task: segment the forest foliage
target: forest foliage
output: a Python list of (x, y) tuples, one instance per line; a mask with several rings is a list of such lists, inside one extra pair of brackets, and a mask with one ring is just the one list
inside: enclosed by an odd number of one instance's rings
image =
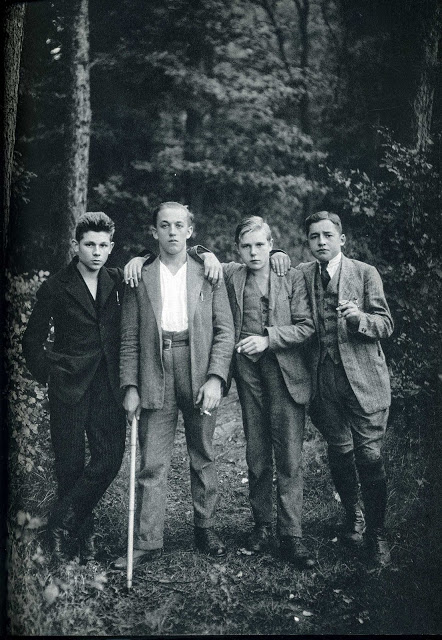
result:
[[(203, 242), (224, 259), (234, 258), (232, 239), (234, 226), (244, 214), (262, 215), (271, 223), (276, 245), (287, 251), (295, 263), (309, 258), (302, 231), (302, 219), (313, 210), (331, 208), (342, 215), (347, 238), (347, 255), (376, 264), (383, 278), (397, 327), (387, 350), (394, 377), (395, 394), (402, 397), (436, 386), (439, 355), (436, 324), (441, 290), (440, 155), (441, 94), (435, 80), (438, 68), (428, 62), (438, 43), (433, 25), (441, 23), (435, 0), (421, 2), (344, 0), (110, 0), (89, 0), (91, 129), (87, 210), (104, 210), (116, 221), (116, 249), (110, 258), (117, 265), (146, 247), (153, 248), (149, 235), (150, 212), (161, 201), (174, 199), (187, 203), (196, 215), (195, 240)], [(18, 114), (11, 259), (12, 271), (55, 270), (60, 266), (57, 245), (63, 216), (58, 193), (65, 177), (64, 144), (67, 135), (70, 21), (63, 2), (40, 2), (27, 5)], [(417, 141), (425, 129), (427, 142), (418, 149)], [(414, 99), (425, 91), (429, 98), (425, 104)], [(421, 123), (433, 122), (428, 132)]]

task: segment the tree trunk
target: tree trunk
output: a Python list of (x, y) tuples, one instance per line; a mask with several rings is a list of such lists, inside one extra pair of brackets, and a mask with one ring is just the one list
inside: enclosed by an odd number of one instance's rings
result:
[(68, 46), (68, 63), (70, 75), (70, 85), (67, 98), (70, 102), (69, 119), (66, 129), (65, 144), (65, 163), (66, 179), (61, 188), (60, 207), (58, 215), (56, 234), (54, 240), (58, 245), (57, 260), (60, 266), (71, 258), (71, 242), (78, 217), (86, 211), (87, 197), (90, 133), (91, 118), (90, 95), (89, 29), (88, 0), (70, 0), (65, 5), (67, 18), (72, 17), (71, 25), (67, 21), (67, 26), (71, 31)]
[(437, 1), (429, 0), (422, 20), (421, 31), (422, 35), (421, 40), (422, 45), (420, 74), (413, 106), (415, 133), (415, 144), (417, 151), (426, 152), (431, 139), (431, 128), (436, 75), (438, 66), (438, 50), (441, 22), (441, 10)]
[(3, 146), (4, 151), (3, 162), (3, 207), (4, 213), (2, 233), (2, 268), (6, 262), (6, 253), (8, 242), (10, 211), (11, 185), (13, 169), (13, 158), (15, 143), (15, 136), (20, 66), (20, 61), (23, 39), (23, 31), (25, 11), (25, 3), (10, 5), (5, 8), (4, 23), (4, 119)]

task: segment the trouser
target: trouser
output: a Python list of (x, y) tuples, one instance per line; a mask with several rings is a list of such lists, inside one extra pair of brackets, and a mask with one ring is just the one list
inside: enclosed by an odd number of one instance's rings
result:
[(246, 457), (248, 468), (250, 502), (255, 523), (271, 525), (272, 518), (273, 454), (275, 459), (277, 486), (277, 532), (279, 536), (302, 536), (301, 524), (303, 495), (302, 450), (305, 421), (305, 408), (294, 401), (288, 391), (275, 355), (267, 351), (256, 363), (241, 354), (235, 354), (235, 376), (242, 412), (246, 443)]
[(386, 476), (382, 453), (382, 448), (388, 417), (388, 408), (368, 415), (361, 407), (350, 385), (342, 363), (335, 364), (328, 355), (318, 367), (318, 391), (310, 407), (310, 415), (315, 425), (327, 441), (330, 467), (334, 482), (344, 507), (349, 510), (356, 504), (358, 497), (358, 476), (360, 481), (368, 528), (379, 528), (384, 525), (386, 502)]
[(189, 346), (175, 346), (162, 352), (165, 377), (165, 392), (163, 408), (158, 410), (142, 410), (139, 422), (139, 438), (141, 454), (138, 482), (134, 548), (147, 550), (151, 549), (162, 548), (167, 492), (167, 480), (171, 459), (179, 409), (183, 415), (186, 441), (190, 462), (190, 476), (195, 526), (206, 528), (213, 526), (217, 500), (217, 479), (212, 441), (216, 422), (216, 411), (212, 411), (212, 415), (200, 415), (200, 409), (194, 405), (191, 381), (190, 350)]
[[(100, 365), (90, 385), (80, 401), (72, 405), (63, 402), (53, 394), (49, 394), (51, 439), (55, 460), (55, 471), (58, 488), (58, 499), (53, 508), (49, 522), (56, 525), (61, 523), (68, 509), (72, 508), (79, 529), (91, 529), (92, 513), (94, 508), (119, 471), (124, 452), (125, 444), (126, 423), (123, 409), (116, 401), (110, 386), (104, 360)], [(89, 445), (90, 459), (86, 466), (85, 434)]]

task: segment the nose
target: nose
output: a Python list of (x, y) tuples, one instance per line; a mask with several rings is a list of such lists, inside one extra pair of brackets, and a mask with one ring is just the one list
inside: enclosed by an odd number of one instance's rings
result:
[(95, 246), (93, 251), (94, 255), (100, 255), (100, 248), (97, 246)]
[(321, 246), (325, 244), (325, 238), (323, 236), (319, 236), (318, 242), (320, 246)]

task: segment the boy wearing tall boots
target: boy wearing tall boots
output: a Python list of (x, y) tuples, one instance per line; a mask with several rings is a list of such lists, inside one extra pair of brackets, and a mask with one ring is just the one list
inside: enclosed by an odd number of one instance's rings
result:
[[(329, 464), (333, 480), (345, 511), (345, 521), (342, 534), (342, 542), (356, 547), (362, 544), (364, 531), (370, 564), (373, 568), (387, 566), (391, 561), (385, 530), (387, 488), (382, 449), (391, 399), (389, 375), (380, 340), (389, 337), (393, 330), (393, 322), (378, 271), (371, 265), (348, 258), (340, 252), (346, 241), (339, 216), (326, 210), (310, 215), (304, 222), (309, 245), (315, 261), (298, 265), (296, 269), (303, 273), (311, 303), (317, 336), (311, 356), (315, 389), (310, 411), (312, 421), (327, 441)], [(359, 482), (364, 506), (365, 518), (359, 500)]]

